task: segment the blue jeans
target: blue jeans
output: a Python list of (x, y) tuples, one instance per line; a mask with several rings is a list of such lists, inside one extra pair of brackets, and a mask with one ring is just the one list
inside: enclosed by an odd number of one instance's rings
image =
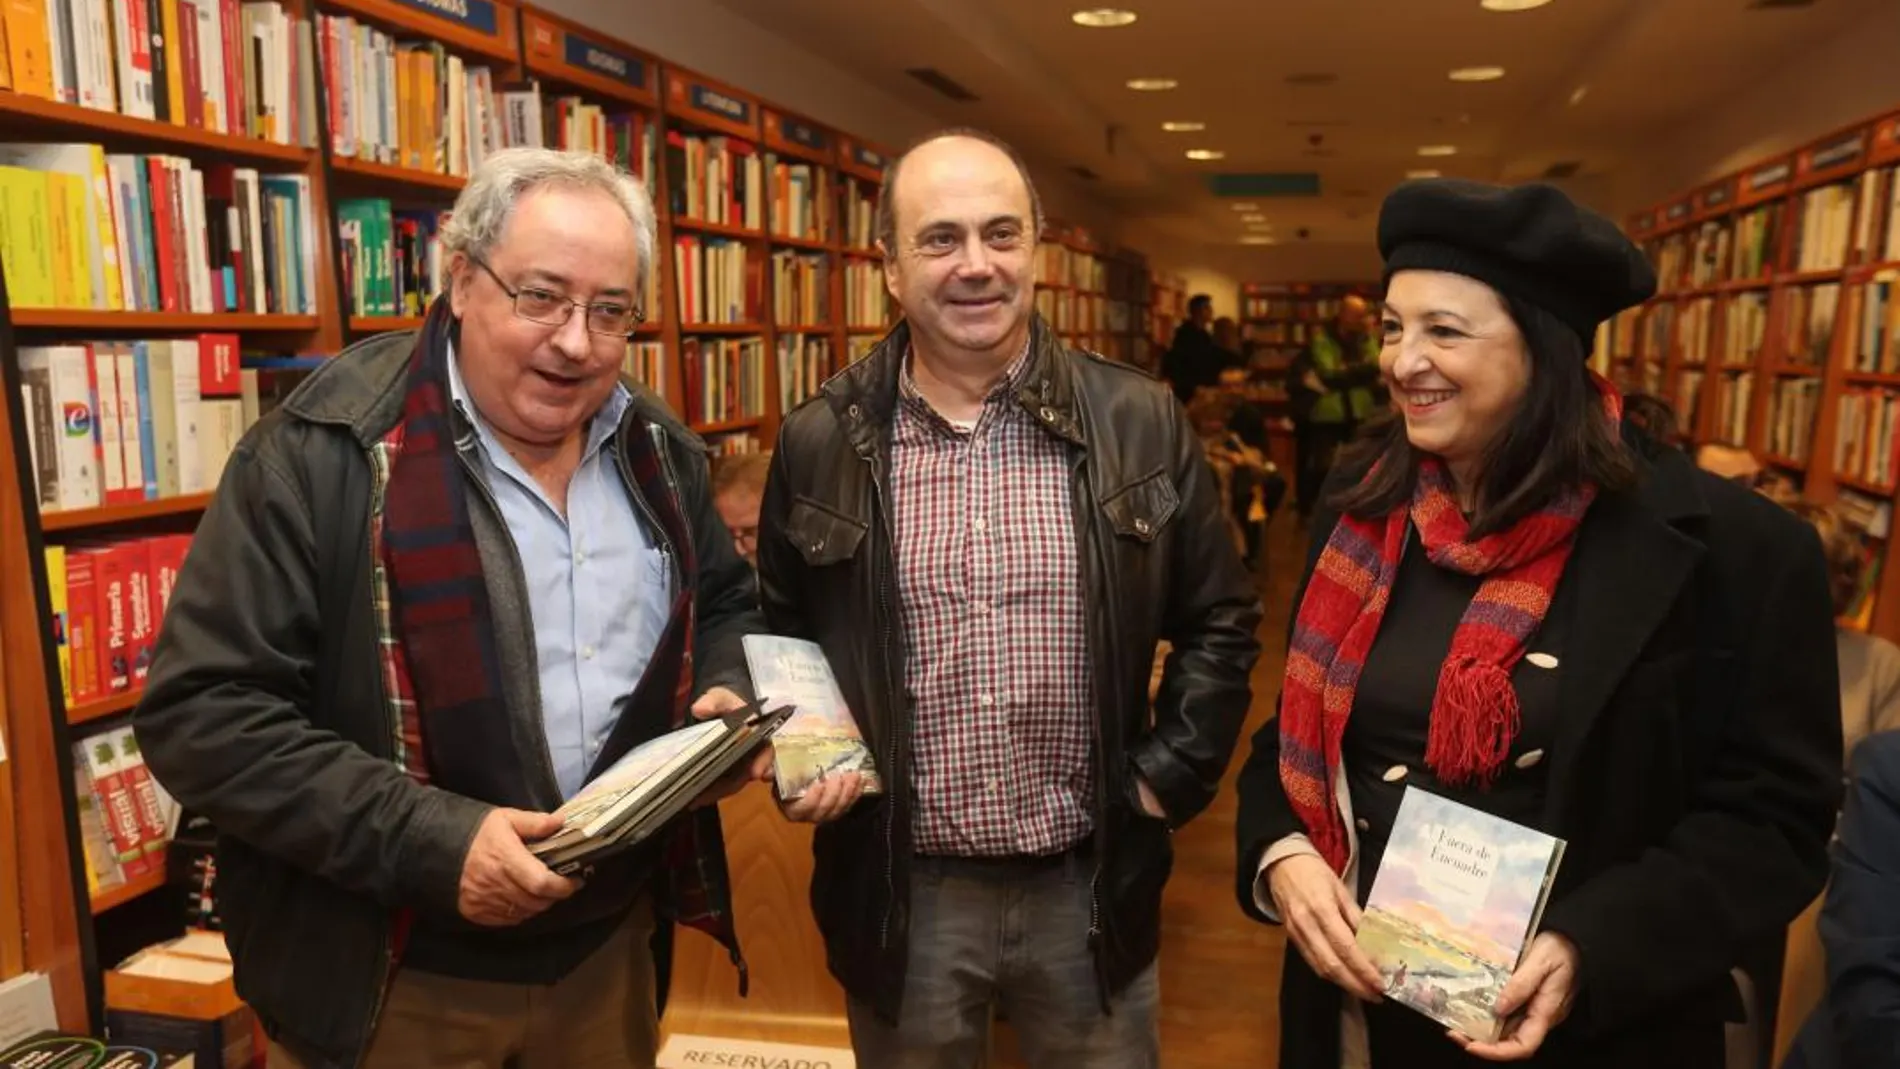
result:
[(1153, 964), (1103, 1010), (1088, 939), (1092, 862), (1072, 855), (1037, 864), (917, 858), (912, 866), (909, 958), (900, 1020), (895, 1028), (878, 1019), (868, 1006), (850, 999), (848, 1015), (857, 1064), (866, 1069), (972, 1069), (986, 1050), (993, 1003), (1002, 1006), (1033, 1069), (1154, 1069), (1159, 1065), (1158, 982)]

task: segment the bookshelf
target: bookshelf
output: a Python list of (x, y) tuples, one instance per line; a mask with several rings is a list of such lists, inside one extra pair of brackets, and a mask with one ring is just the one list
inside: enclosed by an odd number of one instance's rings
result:
[[(50, 975), (62, 1026), (83, 1031), (103, 1024), (102, 967), (184, 922), (162, 879), (148, 874), (91, 892), (73, 744), (124, 729), (138, 686), (70, 693), (50, 620), (70, 621), (69, 579), (53, 572), (47, 551), (165, 542), (190, 534), (212, 496), (223, 454), (178, 467), (177, 485), (158, 491), (126, 481), (129, 439), (118, 439), (119, 485), (104, 477), (104, 394), (83, 378), (76, 399), (95, 426), (91, 499), (42, 501), (49, 458), (34, 453), (52, 411), (23, 396), (23, 352), (77, 350), (82, 374), (104, 352), (138, 367), (219, 369), (190, 399), (220, 413), (212, 445), (223, 448), (275, 397), (262, 357), (325, 356), (375, 332), (415, 330), (444, 278), (435, 239), (440, 220), (485, 154), (518, 143), (597, 151), (648, 181), (658, 225), (645, 322), (629, 342), (625, 370), (650, 384), (719, 451), (767, 446), (785, 410), (887, 333), (895, 318), (871, 228), (888, 149), (658, 58), (629, 42), (515, 0), (249, 0), (231, 28), (270, 52), (227, 59), (225, 80), (190, 81), (207, 68), (192, 35), (157, 26), (151, 100), (111, 57), (112, 86), (78, 85), (73, 71), (16, 71), (0, 96), (0, 144), (98, 146), (70, 159), (0, 156), (0, 363), (8, 396), (0, 407), (0, 444), (12, 477), (0, 479), (0, 679), (8, 760), (0, 769), (0, 863), (53, 877), (8, 882), (0, 894), (0, 980), (25, 969)], [(738, 903), (758, 977), (749, 1003), (731, 1002), (731, 968), (692, 939), (681, 940), (674, 1004), (687, 1022), (725, 1028), (735, 1014), (823, 1022), (820, 1034), (842, 1036), (835, 987), (815, 972), (790, 993), (765, 980), (762, 913), (789, 932), (799, 920), (810, 855), (767, 809), (735, 811), (729, 854), (768, 857), (782, 889), (744, 887)], [(1073, 343), (1127, 347), (1172, 326), (1159, 315), (1139, 256), (1100, 250), (1073, 228), (1058, 243), (1090, 265), (1089, 297), (1129, 311), (1068, 333)], [(102, 190), (81, 226), (109, 219), (119, 242), (47, 238), (52, 213), (36, 214), (34, 244), (14, 237), (19, 175), (54, 173), (78, 206), (90, 181)], [(738, 250), (719, 279), (738, 299), (709, 306), (704, 262), (683, 259), (680, 244)], [(167, 240), (180, 258), (167, 267), (146, 217), (165, 214), (151, 182), (176, 180), (164, 201), (197, 213), (168, 219)], [(797, 928), (786, 961), (821, 970), (809, 933)], [(708, 396), (709, 370), (746, 388)], [(98, 259), (123, 253), (124, 271)]]
[(1593, 360), (1625, 390), (1656, 393), (1676, 407), (1684, 436), (1698, 445), (1717, 441), (1744, 446), (1808, 500), (1836, 503), (1868, 535), (1872, 582), (1849, 622), (1890, 638), (1900, 638), (1900, 561), (1890, 529), (1896, 485), (1900, 483), (1900, 318), (1893, 293), (1900, 278), (1900, 111), (1829, 132), (1793, 152), (1778, 154), (1629, 216), (1624, 225), (1658, 271), (1658, 294), (1602, 329)]

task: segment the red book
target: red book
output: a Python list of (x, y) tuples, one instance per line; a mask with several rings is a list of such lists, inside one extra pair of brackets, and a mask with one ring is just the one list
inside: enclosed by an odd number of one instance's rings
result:
[(81, 705), (95, 701), (105, 696), (102, 686), (97, 633), (97, 550), (71, 547), (67, 554), (67, 629), (74, 704)]
[(98, 614), (98, 662), (103, 695), (107, 696), (128, 692), (132, 686), (132, 670), (130, 574), (128, 557), (117, 552), (113, 545), (96, 547), (95, 566)]
[(142, 687), (148, 677), (158, 629), (158, 605), (149, 539), (134, 539), (114, 545), (113, 552), (123, 563), (127, 579), (129, 627), (129, 658), (132, 687)]
[(150, 539), (148, 543), (153, 577), (153, 590), (156, 598), (155, 609), (156, 618), (161, 626), (175, 586), (191, 543), (191, 535), (168, 535)]
[(207, 398), (242, 396), (242, 386), (239, 338), (234, 334), (201, 334), (199, 338), (200, 378), (200, 395)]
[(148, 874), (152, 869), (152, 859), (142, 849), (144, 834), (131, 788), (121, 770), (116, 748), (108, 735), (97, 735), (81, 742), (95, 795), (115, 852), (125, 875), (130, 879)]

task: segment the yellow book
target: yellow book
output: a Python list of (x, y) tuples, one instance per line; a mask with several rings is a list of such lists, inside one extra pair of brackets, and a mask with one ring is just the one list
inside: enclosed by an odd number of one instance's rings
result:
[(0, 251), (7, 273), (10, 303), (17, 307), (40, 308), (55, 306), (56, 292), (53, 277), (53, 250), (47, 184), (41, 174), (18, 167), (0, 166), (0, 212), (5, 212), (6, 240)]
[(63, 269), (74, 298), (71, 307), (99, 309), (104, 307), (102, 290), (103, 273), (98, 270), (98, 251), (90, 233), (91, 195), (87, 179), (81, 175), (51, 171), (46, 176), (50, 188), (57, 191), (57, 203), (64, 206), (62, 226), (67, 238), (67, 249), (56, 266)]
[(167, 76), (166, 92), (168, 105), (167, 116), (173, 125), (189, 126), (184, 85), (184, 55), (180, 30), (178, 0), (161, 0), (161, 17), (164, 53)]
[(105, 307), (110, 310), (126, 310), (129, 306), (126, 300), (119, 250), (118, 220), (119, 212), (115, 207), (114, 192), (103, 146), (88, 145), (90, 159), (89, 180), (93, 203), (94, 227), (89, 236), (94, 240), (101, 261)]
[(67, 629), (68, 623), (68, 605), (65, 546), (51, 545), (44, 549), (52, 615), (53, 638), (56, 646), (64, 706), (69, 709), (73, 706), (72, 672), (70, 646)]
[(48, 5), (40, 0), (0, 0), (0, 19), (4, 20), (8, 68), (13, 90), (50, 100), (55, 98), (51, 52), (51, 36), (47, 22)]
[(37, 178), (46, 203), (45, 219), (48, 241), (47, 266), (52, 287), (52, 305), (61, 308), (76, 308), (85, 306), (73, 284), (72, 261), (81, 254), (69, 230), (68, 188), (50, 174), (39, 174)]

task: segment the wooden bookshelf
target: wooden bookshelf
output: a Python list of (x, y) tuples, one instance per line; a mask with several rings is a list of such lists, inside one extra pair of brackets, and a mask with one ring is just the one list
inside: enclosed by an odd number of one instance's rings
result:
[[(113, 343), (237, 335), (243, 352), (332, 354), (354, 336), (420, 328), (421, 316), (356, 314), (345, 264), (339, 200), (388, 200), (394, 210), (449, 208), (467, 181), (462, 175), (402, 163), (354, 142), (356, 132), (329, 129), (339, 112), (336, 87), (319, 82), (314, 95), (328, 112), (293, 144), (110, 112), (0, 89), (0, 121), (5, 141), (100, 144), (107, 152), (165, 154), (186, 159), (200, 172), (224, 164), (298, 181), (315, 225), (303, 272), (311, 297), (310, 311), (289, 315), (246, 312), (191, 313), (98, 309), (24, 306), (20, 286), (45, 280), (0, 278), (0, 356), (7, 396), (0, 404), (0, 445), (11, 476), (0, 480), (0, 656), (9, 761), (0, 770), (0, 868), (52, 874), (0, 890), (0, 980), (23, 968), (51, 976), (62, 1027), (87, 1031), (103, 1022), (97, 936), (132, 911), (113, 908), (153, 888), (131, 886), (89, 896), (70, 764), (74, 735), (113, 729), (139, 701), (136, 691), (68, 705), (60, 681), (45, 547), (189, 531), (212, 498), (209, 492), (41, 514), (17, 353), (21, 345)], [(769, 446), (790, 397), (782, 395), (778, 338), (812, 334), (830, 338), (829, 373), (846, 363), (850, 352), (890, 324), (848, 326), (844, 289), (847, 264), (878, 269), (871, 234), (846, 227), (847, 192), (872, 205), (892, 154), (886, 148), (675, 65), (628, 42), (541, 8), (508, 0), (460, 0), (453, 5), (401, 0), (279, 0), (287, 14), (311, 22), (313, 49), (296, 67), (319, 79), (332, 75), (323, 59), (323, 17), (344, 18), (408, 44), (439, 45), (468, 71), (486, 67), (497, 115), (501, 96), (537, 84), (543, 110), (518, 117), (554, 131), (547, 105), (565, 96), (637, 122), (630, 152), (642, 171), (647, 130), (654, 139), (654, 167), (642, 173), (656, 205), (655, 290), (634, 341), (659, 345), (660, 394), (676, 411), (685, 412), (686, 346), (757, 336), (763, 347), (763, 412), (695, 423), (714, 446)], [(688, 220), (673, 210), (678, 177), (669, 173), (666, 137), (673, 133), (736, 138), (760, 155), (817, 167), (830, 191), (821, 233), (785, 234), (768, 188), (758, 227)], [(759, 314), (739, 324), (686, 324), (682, 316), (674, 240), (685, 233), (744, 242), (761, 273)], [(777, 323), (770, 255), (791, 250), (827, 264), (828, 285), (817, 323)], [(798, 1002), (761, 978), (750, 1006), (772, 1014)], [(705, 957), (703, 974), (729, 974), (724, 960)], [(451, 93), (438, 83), (434, 101), (448, 110)], [(776, 825), (760, 825), (747, 834), (774, 839)], [(400, 138), (394, 124), (377, 137)]]
[[(1900, 408), (1900, 350), (1864, 353), (1863, 306), (1869, 294), (1900, 279), (1900, 240), (1888, 236), (1898, 220), (1887, 218), (1900, 157), (1900, 111), (1831, 131), (1795, 151), (1778, 154), (1628, 217), (1624, 227), (1658, 269), (1658, 295), (1614, 323), (1597, 355), (1625, 390), (1653, 389), (1678, 409), (1686, 437), (1696, 444), (1725, 441), (1742, 445), (1792, 481), (1802, 496), (1818, 502), (1840, 501), (1853, 516), (1892, 511), (1900, 457), (1878, 448), (1880, 430), (1844, 424), (1846, 407)], [(1900, 640), (1900, 537), (1875, 539), (1880, 572), (1867, 624), (1877, 633)], [(1869, 477), (1861, 468), (1885, 464), (1887, 478)]]
[(117, 886), (99, 890), (89, 896), (90, 913), (95, 917), (133, 900), (158, 890), (166, 886), (166, 875), (163, 870), (132, 878)]

